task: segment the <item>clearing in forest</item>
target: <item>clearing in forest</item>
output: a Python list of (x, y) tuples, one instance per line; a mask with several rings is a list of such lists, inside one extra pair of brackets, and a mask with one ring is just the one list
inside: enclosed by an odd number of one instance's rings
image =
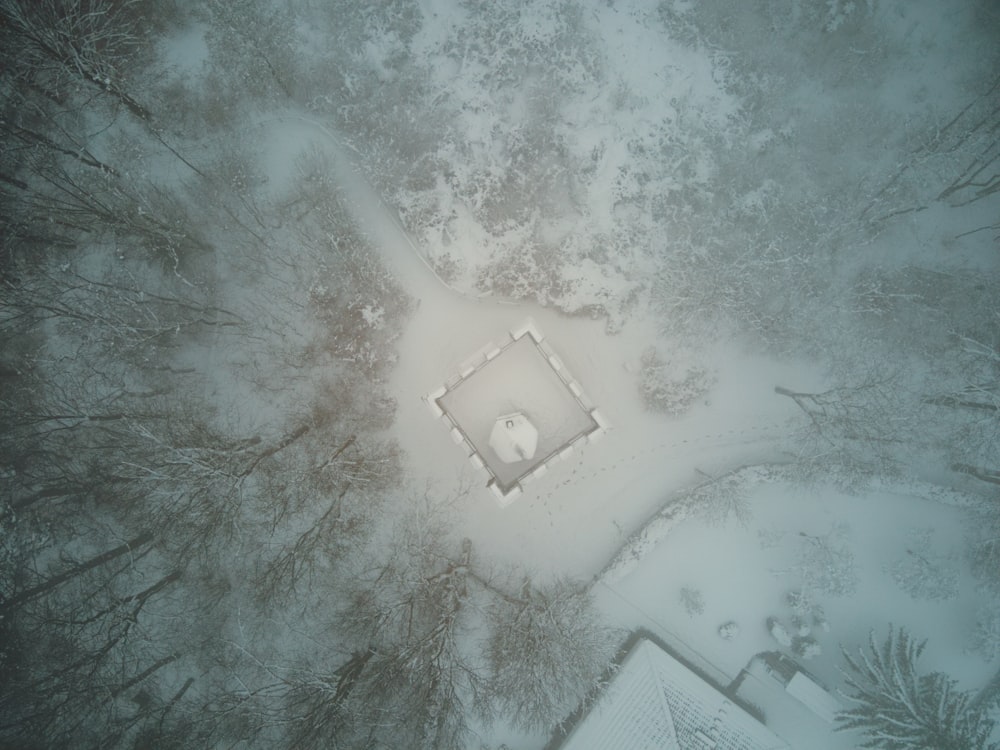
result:
[(511, 331), (508, 339), (501, 345), (490, 344), (463, 366), (460, 372), (426, 398), (433, 413), (444, 421), (456, 443), (464, 448), (471, 462), (485, 474), (487, 485), (502, 504), (507, 504), (521, 493), (521, 484), (546, 472), (552, 461), (568, 457), (577, 445), (598, 440), (607, 425), (534, 324), (530, 321)]

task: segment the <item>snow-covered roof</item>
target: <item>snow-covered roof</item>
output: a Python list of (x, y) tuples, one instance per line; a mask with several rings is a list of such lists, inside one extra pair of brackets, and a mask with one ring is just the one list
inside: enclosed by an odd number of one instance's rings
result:
[(513, 463), (530, 459), (534, 457), (538, 442), (538, 431), (523, 413), (513, 413), (501, 416), (497, 419), (493, 427), (488, 441), (490, 446), (501, 460), (507, 463)]
[(786, 691), (801, 702), (826, 721), (832, 723), (837, 713), (843, 708), (837, 700), (827, 691), (802, 672), (797, 672), (786, 685)]
[(787, 744), (718, 689), (651, 641), (642, 638), (631, 650), (603, 694), (559, 746), (560, 750), (713, 750), (785, 750)]

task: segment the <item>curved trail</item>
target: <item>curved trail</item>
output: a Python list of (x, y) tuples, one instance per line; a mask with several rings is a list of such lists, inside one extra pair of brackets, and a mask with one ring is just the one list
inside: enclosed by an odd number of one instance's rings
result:
[[(784, 399), (774, 399), (770, 389), (788, 369), (747, 354), (734, 354), (726, 369), (738, 374), (713, 390), (711, 405), (698, 406), (682, 418), (670, 419), (646, 412), (639, 401), (634, 372), (642, 352), (656, 340), (656, 322), (639, 316), (613, 337), (606, 334), (602, 321), (572, 318), (534, 304), (515, 304), (463, 294), (440, 279), (407, 235), (395, 213), (354, 165), (355, 153), (322, 124), (297, 115), (285, 115), (260, 124), (280, 123), (282, 146), (300, 151), (316, 138), (333, 158), (333, 168), (348, 210), (417, 306), (397, 346), (399, 360), (386, 386), (398, 403), (394, 432), (407, 456), (408, 486), (429, 486), (448, 507), (457, 530), (497, 563), (517, 563), (547, 574), (589, 578), (611, 559), (623, 541), (660, 509), (671, 490), (697, 482), (699, 472), (718, 473), (742, 464), (770, 461), (781, 455), (791, 412)], [(458, 370), (462, 362), (529, 316), (534, 318), (570, 371), (610, 421), (614, 429), (599, 444), (587, 446), (526, 487), (524, 495), (505, 509), (498, 506), (441, 424), (433, 419), (422, 398)]]

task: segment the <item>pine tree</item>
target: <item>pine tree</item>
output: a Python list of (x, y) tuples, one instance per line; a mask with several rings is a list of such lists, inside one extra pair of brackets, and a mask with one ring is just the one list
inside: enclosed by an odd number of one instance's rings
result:
[(916, 670), (916, 663), (924, 649), (927, 641), (914, 641), (905, 629), (894, 630), (891, 624), (888, 637), (882, 644), (876, 644), (874, 633), (869, 636), (869, 654), (860, 648), (856, 656), (843, 651), (849, 669), (845, 671), (846, 683), (854, 692), (846, 696), (855, 706), (838, 714), (838, 730), (859, 729), (866, 737), (860, 747), (889, 750), (996, 750), (1000, 745), (989, 740), (995, 723), (973, 703), (973, 694), (957, 690), (955, 681), (942, 672), (919, 676)]

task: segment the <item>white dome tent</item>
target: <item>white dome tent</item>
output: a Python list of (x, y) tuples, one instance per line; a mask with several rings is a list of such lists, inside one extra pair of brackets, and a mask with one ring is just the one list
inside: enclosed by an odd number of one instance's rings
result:
[(538, 439), (538, 431), (528, 418), (520, 412), (516, 412), (499, 417), (496, 421), (490, 434), (489, 445), (499, 458), (507, 464), (533, 459), (537, 449)]

